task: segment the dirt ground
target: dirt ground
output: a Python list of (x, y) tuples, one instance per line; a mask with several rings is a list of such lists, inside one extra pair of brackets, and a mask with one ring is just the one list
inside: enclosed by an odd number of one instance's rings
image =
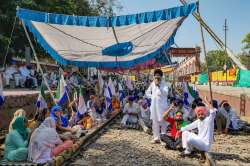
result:
[[(81, 152), (81, 155), (77, 156), (76, 161), (72, 163), (72, 165), (111, 166), (126, 166), (149, 165), (159, 166), (162, 165), (171, 165), (175, 166), (180, 165), (196, 165), (204, 165), (199, 159), (195, 158), (181, 158), (179, 155), (180, 152), (165, 149), (162, 145), (158, 144), (150, 144), (151, 136), (141, 131), (133, 130), (121, 130), (117, 127), (112, 127), (98, 139), (92, 144), (89, 147), (86, 151)], [(211, 151), (212, 157), (216, 159), (216, 164), (220, 166), (245, 166), (250, 165), (250, 135), (227, 135), (229, 136), (221, 135), (215, 135), (215, 141), (212, 147)]]

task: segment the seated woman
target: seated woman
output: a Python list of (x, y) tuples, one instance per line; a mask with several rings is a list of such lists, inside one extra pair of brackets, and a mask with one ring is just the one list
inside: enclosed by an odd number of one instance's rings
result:
[(9, 125), (9, 133), (12, 129), (12, 125), (15, 121), (17, 117), (21, 116), (26, 117), (26, 111), (22, 109), (18, 109), (14, 114), (13, 118)]
[(121, 123), (122, 127), (129, 127), (131, 126), (132, 128), (136, 128), (136, 127), (138, 123), (139, 106), (137, 103), (134, 103), (134, 98), (135, 97), (131, 96), (128, 99), (128, 103), (124, 106), (124, 110), (123, 111), (124, 115), (122, 120)]
[(24, 116), (20, 116), (16, 118), (12, 125), (12, 129), (9, 133), (6, 138), (5, 143), (4, 159), (8, 160), (9, 161), (24, 161), (27, 159), (28, 151), (28, 147), (27, 149), (28, 144), (29, 130), (28, 132), (27, 125), (27, 118), (26, 120)]
[(35, 130), (31, 136), (29, 147), (28, 158), (28, 160), (35, 163), (44, 164), (49, 161), (51, 161), (53, 156), (57, 156), (59, 154), (63, 151), (73, 146), (73, 142), (69, 140), (64, 142), (61, 140), (57, 132), (56, 131), (56, 124), (54, 120), (50, 117), (49, 117), (44, 120), (44, 121), (39, 127), (35, 129)]

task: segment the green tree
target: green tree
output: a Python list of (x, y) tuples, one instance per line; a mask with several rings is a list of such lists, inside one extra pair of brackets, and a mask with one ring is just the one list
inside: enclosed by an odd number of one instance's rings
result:
[(243, 65), (248, 69), (250, 69), (250, 54), (246, 52), (244, 52), (240, 54), (239, 57), (240, 60)]
[(229, 69), (230, 67), (231, 69), (232, 65), (230, 58), (226, 55), (224, 51), (218, 50), (212, 50), (207, 53), (207, 60), (208, 66), (210, 70), (210, 71), (214, 71), (223, 70), (224, 68), (225, 63)]
[(245, 37), (242, 41), (243, 46), (244, 45), (242, 50), (244, 51), (239, 55), (240, 60), (243, 65), (249, 69), (250, 69), (250, 33), (248, 33), (248, 35), (247, 33)]
[(206, 62), (201, 62), (200, 66), (201, 64), (201, 71), (203, 72), (207, 72), (207, 69)]
[(250, 53), (250, 38), (250, 33), (248, 33), (248, 35), (247, 33), (245, 37), (242, 41), (242, 42), (244, 45), (243, 50), (248, 51), (249, 51), (248, 53)]

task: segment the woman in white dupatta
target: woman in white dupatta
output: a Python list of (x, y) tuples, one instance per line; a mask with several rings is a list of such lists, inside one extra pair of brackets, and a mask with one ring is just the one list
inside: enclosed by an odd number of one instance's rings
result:
[[(35, 163), (39, 163), (43, 164), (51, 160), (53, 160), (52, 159), (56, 145), (62, 146), (63, 144), (65, 148), (69, 147), (67, 145), (65, 146), (65, 142), (62, 141), (56, 131), (56, 125), (54, 120), (50, 117), (47, 117), (42, 124), (36, 129), (35, 130), (31, 136), (29, 147), (29, 149), (28, 160), (33, 162)], [(72, 142), (69, 144), (73, 144)]]

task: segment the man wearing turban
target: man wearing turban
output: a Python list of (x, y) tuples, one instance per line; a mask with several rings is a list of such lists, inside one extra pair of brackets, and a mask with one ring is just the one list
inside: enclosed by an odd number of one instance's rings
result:
[[(213, 105), (211, 104), (207, 104), (209, 107), (209, 115), (208, 115), (206, 107), (202, 106), (197, 107), (195, 108), (195, 112), (197, 116), (197, 120), (186, 126), (181, 128), (182, 136), (182, 145), (185, 150), (184, 151), (182, 155), (190, 155), (192, 151), (192, 148), (195, 148), (203, 152), (208, 152), (212, 144), (213, 140), (214, 125), (214, 121), (216, 114), (217, 108), (213, 107)], [(194, 129), (195, 129), (198, 128), (198, 135), (192, 132), (190, 131)]]
[(151, 99), (150, 113), (150, 117), (152, 120), (152, 124), (153, 138), (152, 143), (159, 143), (160, 141), (160, 134), (165, 134), (166, 134), (167, 124), (167, 123), (163, 121), (163, 114), (166, 109), (167, 111), (168, 105), (168, 93), (169, 89), (164, 80), (162, 80), (163, 74), (163, 73), (160, 69), (156, 69), (154, 72), (154, 80), (150, 85), (146, 92), (146, 96)]

